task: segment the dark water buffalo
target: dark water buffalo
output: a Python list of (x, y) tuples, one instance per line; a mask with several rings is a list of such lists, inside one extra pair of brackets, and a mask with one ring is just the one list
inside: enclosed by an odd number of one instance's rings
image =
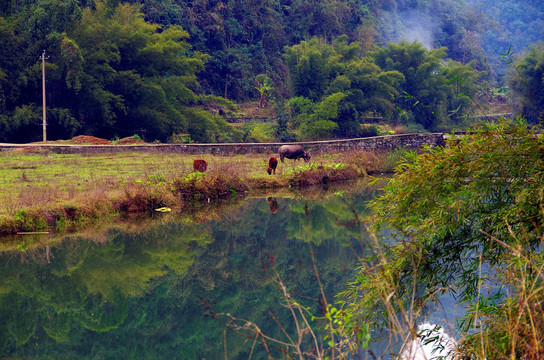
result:
[(194, 173), (195, 172), (205, 172), (207, 169), (207, 162), (204, 160), (198, 159), (194, 159), (193, 166)]
[(267, 171), (270, 176), (273, 172), (275, 175), (275, 172), (278, 162), (277, 158), (272, 156), (269, 160), (269, 163)]
[(303, 158), (307, 163), (309, 161), (311, 157), (304, 149), (301, 145), (282, 145), (279, 149), (279, 153), (281, 162), (283, 163), (284, 162), (284, 158), (292, 159), (295, 161), (299, 159), (299, 158)]

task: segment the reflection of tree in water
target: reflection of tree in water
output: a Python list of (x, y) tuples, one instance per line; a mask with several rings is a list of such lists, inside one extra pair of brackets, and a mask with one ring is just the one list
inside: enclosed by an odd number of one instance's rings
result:
[(106, 300), (100, 295), (92, 295), (87, 298), (82, 309), (75, 314), (77, 321), (83, 325), (87, 329), (99, 333), (108, 331), (116, 328), (123, 323), (128, 314), (127, 298), (119, 292), (116, 292), (112, 297)]
[(44, 306), (44, 307), (40, 314), (41, 321), (41, 325), (48, 336), (54, 340), (58, 343), (68, 342), (69, 338), (69, 334), (72, 327), (72, 315), (67, 312), (57, 312), (52, 308), (48, 306)]
[[(320, 202), (308, 202), (309, 214), (304, 213), (305, 200), (276, 199), (279, 212), (271, 214), (269, 203), (258, 199), (246, 202), (243, 209), (229, 212), (220, 220), (199, 224), (173, 222), (136, 234), (127, 234), (117, 230), (108, 234), (111, 240), (105, 244), (72, 240), (52, 249), (53, 261), (44, 267), (38, 264), (16, 265), (8, 261), (0, 287), (0, 305), (2, 319), (8, 319), (9, 335), (0, 330), (0, 345), (5, 344), (3, 353), (12, 356), (38, 354), (42, 356), (62, 357), (69, 352), (71, 358), (88, 357), (100, 353), (106, 358), (169, 358), (224, 357), (223, 328), (217, 323), (202, 316), (202, 304), (197, 298), (216, 300), (217, 309), (259, 323), (264, 331), (281, 338), (281, 332), (269, 314), (273, 315), (287, 328), (293, 323), (278, 304), (283, 300), (272, 275), (265, 265), (266, 256), (273, 255), (276, 266), (289, 290), (314, 311), (319, 311), (318, 295), (308, 252), (306, 226), (307, 222), (319, 261), (318, 267), (330, 297), (344, 285), (355, 258), (350, 247), (355, 239), (361, 239), (361, 230), (353, 226), (347, 231), (345, 224), (353, 223), (354, 211), (360, 215), (366, 211), (364, 202), (371, 194), (346, 199), (331, 197)], [(248, 358), (250, 348), (244, 338), (227, 333), (229, 358)], [(19, 306), (18, 314), (8, 318), (3, 315), (13, 303), (33, 303), (23, 314), (24, 306)], [(28, 340), (34, 335), (39, 346), (31, 346)], [(253, 354), (255, 359), (265, 356)]]
[(31, 337), (35, 333), (37, 320), (37, 314), (35, 310), (35, 305), (31, 299), (15, 294), (11, 296), (6, 297), (7, 302), (9, 303), (9, 307), (7, 308), (2, 307), (4, 313), (6, 313), (7, 326), (9, 334), (14, 338), (16, 346), (20, 346), (27, 343)]

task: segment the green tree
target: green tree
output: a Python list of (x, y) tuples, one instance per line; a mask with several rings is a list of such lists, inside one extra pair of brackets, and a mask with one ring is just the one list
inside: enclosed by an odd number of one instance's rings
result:
[(397, 89), (404, 81), (404, 76), (400, 72), (395, 70), (389, 71), (383, 71), (373, 62), (371, 58), (363, 58), (356, 62), (352, 62), (347, 69), (347, 76), (351, 83), (350, 100), (361, 114), (370, 111), (379, 113), (390, 117), (394, 109), (394, 100), (398, 97), (399, 93)]
[(405, 79), (400, 88), (404, 96), (396, 99), (395, 103), (399, 108), (412, 113), (414, 121), (428, 129), (433, 129), (451, 125), (449, 121), (450, 115), (457, 121), (472, 110), (470, 103), (476, 94), (476, 83), (484, 73), (474, 69), (475, 62), (464, 65), (450, 60), (445, 64), (446, 48), (430, 50), (425, 49), (421, 43), (417, 42), (410, 43), (403, 41), (398, 44), (392, 44), (376, 49), (371, 55), (379, 67), (388, 71), (395, 70), (401, 73)]
[(397, 71), (404, 75), (405, 80), (400, 89), (406, 96), (397, 99), (397, 105), (403, 109), (410, 109), (414, 114), (415, 121), (430, 129), (440, 124), (440, 120), (446, 116), (445, 106), (447, 95), (446, 79), (441, 71), (441, 64), (446, 55), (445, 48), (430, 50), (425, 49), (421, 43), (417, 42), (410, 43), (402, 41), (398, 44), (390, 43), (386, 46), (377, 49), (371, 53), (377, 65), (385, 71)]
[[(4, 131), (0, 135), (3, 141), (30, 141), (41, 139), (39, 109), (41, 102), (41, 63), (37, 57), (45, 48), (48, 58), (46, 62), (48, 121), (49, 139), (65, 138), (82, 133), (108, 138), (139, 133), (147, 140), (166, 140), (172, 133), (189, 133), (195, 141), (215, 141), (219, 138), (230, 138), (231, 130), (224, 120), (196, 107), (200, 105), (199, 86), (196, 77), (210, 57), (191, 48), (188, 33), (178, 25), (163, 27), (146, 21), (139, 5), (121, 4), (115, 1), (80, 2), (72, 0), (46, 0), (22, 6), (5, 21), (0, 18), (0, 45), (4, 51), (18, 55), (12, 58), (0, 58), (0, 126)], [(33, 115), (22, 121), (16, 120), (23, 109), (33, 109)], [(9, 87), (5, 84), (17, 84)]]
[(481, 14), (474, 18), (474, 23), (480, 24), (487, 23), (482, 34), (482, 47), (501, 83), (505, 80), (502, 75), (506, 73), (508, 66), (501, 59), (501, 55), (506, 53), (510, 49), (517, 54), (524, 52), (530, 45), (542, 40), (542, 32), (544, 28), (544, 3), (539, 1), (526, 1), (520, 2), (512, 0), (507, 0), (499, 2), (495, 2), (492, 0), (479, 0), (478, 10)]
[[(174, 132), (181, 133), (186, 132), (188, 125), (192, 120), (180, 111), (183, 107), (193, 106), (197, 98), (193, 91), (197, 86), (195, 73), (203, 69), (207, 56), (196, 52), (189, 56), (188, 34), (178, 26), (173, 26), (159, 32), (159, 26), (145, 22), (137, 7), (126, 5), (119, 5), (111, 15), (104, 4), (98, 2), (95, 10), (85, 9), (79, 31), (72, 36), (82, 49), (85, 62), (85, 73), (82, 90), (88, 102), (80, 105), (80, 111), (86, 118), (98, 120), (98, 123), (86, 123), (87, 127), (93, 133), (109, 138), (121, 131), (123, 135), (127, 134), (140, 133), (151, 139), (160, 139), (164, 140)], [(195, 134), (194, 138), (201, 141), (207, 139), (199, 137)]]
[(475, 70), (475, 63), (473, 62), (464, 65), (456, 61), (450, 60), (443, 67), (444, 76), (449, 85), (448, 101), (446, 105), (449, 118), (454, 124), (458, 124), (465, 120), (467, 115), (473, 111), (474, 107), (474, 99), (478, 93), (478, 85), (479, 81), (486, 73)]
[(514, 92), (516, 98), (518, 107), (517, 111), (532, 123), (536, 123), (544, 120), (544, 43), (540, 42), (538, 44), (531, 46), (525, 55), (519, 59), (508, 59), (508, 63), (514, 67), (510, 72), (508, 82), (509, 86)]
[(320, 100), (324, 93), (329, 79), (329, 72), (327, 66), (328, 59), (334, 55), (331, 47), (323, 39), (313, 38), (309, 41), (304, 41), (299, 44), (286, 48), (285, 55), (286, 63), (289, 69), (293, 94), (295, 96), (300, 96), (308, 98), (314, 101)]
[[(371, 229), (378, 235), (389, 235), (382, 243), (385, 250), (378, 250), (379, 255), (360, 270), (352, 290), (346, 293), (349, 299), (345, 316), (354, 316), (348, 323), (357, 329), (350, 334), (363, 340), (374, 326), (384, 326), (394, 332), (414, 328), (417, 315), (445, 292), (450, 290), (470, 309), (461, 326), (467, 339), (465, 351), (481, 355), (487, 351), (487, 358), (502, 358), (514, 353), (541, 356), (542, 348), (534, 344), (543, 342), (541, 334), (535, 334), (531, 329), (542, 324), (542, 313), (538, 312), (543, 300), (541, 292), (543, 287), (541, 238), (544, 216), (542, 141), (523, 120), (485, 124), (461, 138), (451, 138), (446, 146), (430, 150), (420, 155), (413, 154), (407, 163), (401, 164), (382, 194), (372, 204)], [(521, 300), (525, 306), (518, 306)]]
[[(322, 139), (326, 134), (344, 137), (360, 135), (361, 129), (359, 123), (364, 114), (370, 112), (378, 113), (390, 118), (395, 110), (394, 102), (399, 94), (397, 88), (404, 80), (403, 75), (397, 70), (383, 71), (374, 62), (373, 58), (360, 56), (360, 46), (355, 43), (349, 43), (346, 36), (339, 36), (331, 46), (323, 40), (315, 38), (308, 42), (304, 42), (286, 49), (286, 60), (291, 77), (292, 87), (295, 95), (310, 99), (318, 103), (338, 93), (344, 94), (341, 101), (337, 101), (335, 106), (336, 112), (334, 118), (320, 118), (316, 115), (311, 119), (307, 119), (304, 138), (310, 138), (310, 133)], [(296, 128), (300, 125), (300, 120), (294, 120)], [(311, 121), (320, 121), (313, 126)], [(335, 127), (331, 122), (337, 123)]]
[(261, 74), (257, 76), (256, 81), (258, 86), (256, 88), (258, 91), (260, 95), (259, 107), (265, 107), (266, 105), (266, 96), (268, 92), (272, 90), (272, 85), (270, 84), (270, 80), (266, 75), (262, 74)]
[(342, 93), (336, 93), (328, 96), (316, 106), (315, 110), (311, 113), (307, 120), (302, 123), (300, 129), (300, 138), (304, 140), (312, 140), (331, 139), (338, 126), (335, 120), (337, 120), (339, 111), (339, 103), (347, 96)]

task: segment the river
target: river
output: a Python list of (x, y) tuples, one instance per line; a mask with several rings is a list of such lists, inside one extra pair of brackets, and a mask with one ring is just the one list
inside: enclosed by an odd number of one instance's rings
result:
[[(269, 354), (281, 358), (281, 346), (271, 341), (255, 341), (254, 323), (268, 337), (286, 342), (296, 337), (294, 321), (286, 304), (286, 295), (308, 308), (306, 318), (311, 321), (311, 314), (319, 318), (324, 304), (314, 268), (315, 263), (327, 300), (333, 303), (335, 294), (343, 289), (352, 277), (359, 258), (365, 256), (367, 237), (360, 219), (368, 214), (367, 201), (375, 196), (375, 190), (357, 183), (349, 183), (334, 189), (287, 192), (205, 206), (189, 213), (176, 212), (147, 214), (116, 224), (99, 224), (83, 233), (60, 236), (56, 240), (44, 239), (32, 244), (22, 237), (20, 249), (0, 253), (0, 354), (10, 358), (181, 359), (266, 359)], [(311, 340), (307, 336), (302, 344), (311, 352)], [(319, 319), (313, 319), (319, 337)], [(281, 291), (280, 283), (286, 287), (287, 295)]]

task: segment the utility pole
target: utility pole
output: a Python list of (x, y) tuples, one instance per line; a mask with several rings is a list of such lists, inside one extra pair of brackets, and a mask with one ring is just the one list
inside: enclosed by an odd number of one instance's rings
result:
[(45, 62), (46, 58), (45, 54), (45, 50), (43, 50), (43, 54), (40, 58), (42, 61), (42, 93), (43, 115), (43, 141), (44, 143), (47, 139), (46, 132), (46, 97), (45, 76)]

